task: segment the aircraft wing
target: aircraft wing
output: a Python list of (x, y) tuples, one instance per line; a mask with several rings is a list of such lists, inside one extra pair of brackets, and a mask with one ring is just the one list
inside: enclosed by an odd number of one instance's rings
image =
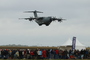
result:
[(31, 18), (20, 18), (18, 19), (23, 19), (31, 21), (37, 18), (29, 17)]
[(57, 19), (58, 22), (62, 22), (62, 20), (66, 20), (67, 19), (58, 18), (54, 18), (56, 17), (52, 18), (52, 21), (56, 21)]

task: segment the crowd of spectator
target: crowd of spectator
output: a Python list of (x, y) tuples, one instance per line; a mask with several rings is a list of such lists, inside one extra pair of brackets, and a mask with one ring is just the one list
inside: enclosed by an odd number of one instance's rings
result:
[(90, 52), (88, 51), (90, 50), (84, 50), (82, 49), (81, 51), (77, 50), (73, 50), (75, 51), (71, 50), (67, 50), (69, 51), (65, 50), (53, 49), (47, 49), (49, 50), (45, 49), (0, 49), (0, 59), (89, 59)]

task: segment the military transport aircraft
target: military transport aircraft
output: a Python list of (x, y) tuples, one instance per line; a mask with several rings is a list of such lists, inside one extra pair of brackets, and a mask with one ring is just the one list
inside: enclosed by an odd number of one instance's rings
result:
[(44, 23), (46, 26), (50, 26), (49, 25), (52, 21), (56, 21), (57, 19), (58, 22), (62, 22), (62, 20), (66, 20), (65, 19), (53, 17), (39, 17), (38, 18), (37, 13), (44, 13), (39, 11), (34, 10), (36, 11), (25, 11), (25, 13), (34, 13), (34, 17), (25, 18), (21, 18), (19, 19), (23, 19), (31, 21), (35, 20), (36, 23), (40, 26), (42, 26)]

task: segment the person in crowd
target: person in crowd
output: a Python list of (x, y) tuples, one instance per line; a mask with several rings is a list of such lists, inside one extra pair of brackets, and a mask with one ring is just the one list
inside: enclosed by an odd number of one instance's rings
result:
[(34, 52), (35, 59), (37, 59), (38, 55), (37, 51), (39, 50), (35, 49)]
[(43, 58), (47, 58), (47, 51), (44, 49), (42, 52), (42, 54)]
[(55, 50), (54, 49), (50, 49), (50, 59), (54, 59), (55, 55)]
[(34, 59), (35, 58), (35, 54), (33, 50), (31, 50), (30, 53), (31, 58)]
[(57, 48), (55, 51), (55, 59), (59, 59), (59, 50)]
[(84, 57), (84, 50), (82, 49), (80, 53), (81, 55), (81, 59), (85, 58)]
[(38, 59), (42, 59), (42, 52), (39, 48), (37, 52), (38, 55)]
[(62, 59), (68, 59), (68, 55), (67, 57), (68, 54), (68, 51), (65, 49), (62, 54)]
[(49, 50), (44, 49), (40, 50), (42, 49), (31, 49), (33, 50), (27, 49), (18, 49), (20, 50), (16, 49), (0, 49), (0, 59), (89, 59), (90, 57), (90, 51), (88, 50), (84, 50), (82, 49), (81, 51), (77, 50), (63, 50), (55, 49), (57, 50), (51, 49), (47, 49)]

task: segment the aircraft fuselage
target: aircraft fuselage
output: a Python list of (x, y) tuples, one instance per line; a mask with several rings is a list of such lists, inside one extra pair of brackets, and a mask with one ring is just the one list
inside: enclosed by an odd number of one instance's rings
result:
[(37, 22), (39, 26), (40, 26), (44, 24), (47, 26), (52, 22), (51, 17), (40, 17), (35, 20), (36, 22), (36, 24)]

